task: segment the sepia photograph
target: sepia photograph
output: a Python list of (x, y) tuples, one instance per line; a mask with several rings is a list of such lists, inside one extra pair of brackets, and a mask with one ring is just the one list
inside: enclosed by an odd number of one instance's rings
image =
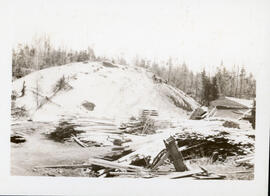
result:
[(190, 182), (207, 182), (211, 183), (243, 181), (252, 183), (255, 179), (256, 160), (258, 156), (257, 143), (258, 132), (269, 132), (258, 128), (257, 106), (262, 104), (258, 98), (258, 82), (263, 67), (267, 68), (265, 55), (269, 36), (269, 20), (267, 20), (266, 1), (243, 0), (231, 1), (191, 0), (151, 1), (94, 0), (88, 1), (44, 1), (31, 1), (28, 6), (25, 1), (16, 1), (10, 6), (12, 29), (10, 48), (10, 133), (9, 172), (12, 177), (33, 177), (55, 179), (85, 179), (113, 181), (118, 179), (135, 180), (169, 180), (175, 183)]

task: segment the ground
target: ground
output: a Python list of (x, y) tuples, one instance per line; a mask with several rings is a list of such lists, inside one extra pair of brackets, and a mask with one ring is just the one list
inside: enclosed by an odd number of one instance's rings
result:
[[(12, 115), (11, 135), (18, 135), (27, 141), (20, 143), (11, 143), (11, 174), (18, 176), (97, 176), (98, 168), (93, 173), (93, 168), (64, 169), (40, 168), (41, 166), (56, 165), (69, 165), (84, 164), (88, 162), (90, 158), (103, 157), (112, 152), (112, 148), (120, 148), (112, 141), (116, 138), (121, 140), (128, 139), (127, 145), (133, 152), (124, 156), (120, 157), (118, 161), (124, 164), (131, 164), (136, 156), (150, 157), (150, 164), (160, 151), (165, 148), (163, 140), (171, 136), (180, 137), (176, 140), (180, 143), (189, 140), (188, 147), (201, 142), (201, 138), (211, 144), (211, 148), (207, 146), (198, 153), (203, 155), (198, 158), (196, 152), (186, 153), (193, 158), (187, 160), (191, 167), (197, 168), (201, 165), (211, 172), (227, 175), (227, 179), (253, 179), (253, 169), (236, 165), (234, 161), (237, 157), (231, 157), (209, 164), (210, 149), (217, 147), (209, 140), (214, 139), (217, 144), (221, 141), (225, 149), (229, 146), (235, 146), (240, 148), (239, 154), (254, 153), (255, 132), (246, 121), (237, 121), (241, 124), (238, 128), (226, 127), (222, 125), (227, 119), (223, 118), (200, 120), (188, 120), (191, 111), (200, 106), (197, 102), (180, 90), (161, 82), (153, 81), (152, 73), (145, 69), (131, 66), (116, 65), (109, 67), (97, 62), (89, 62), (87, 63), (78, 63), (45, 69), (28, 75), (13, 82)], [(155, 117), (151, 117), (156, 127), (155, 132), (138, 133), (137, 135), (126, 133), (122, 130), (118, 129), (122, 122), (127, 122), (131, 119), (140, 120), (141, 110), (156, 111)], [(61, 142), (54, 141), (47, 136), (63, 125), (59, 122), (65, 121), (72, 124), (75, 130), (84, 132), (77, 135), (77, 142), (73, 136)], [(174, 169), (172, 163), (167, 161), (160, 168), (170, 171)], [(25, 94), (21, 96), (20, 94), (24, 81), (26, 85)], [(84, 148), (77, 143), (81, 142), (89, 147)], [(223, 153), (224, 149), (218, 149), (219, 153)], [(183, 141), (179, 135), (184, 135)], [(207, 150), (208, 156), (204, 155)], [(236, 174), (227, 172), (238, 172)]]
[[(111, 142), (108, 146), (91, 147), (83, 148), (72, 140), (69, 140), (65, 142), (57, 142), (48, 138), (48, 130), (52, 130), (51, 125), (45, 123), (39, 123), (38, 126), (33, 126), (32, 131), (30, 132), (25, 131), (26, 142), (17, 144), (11, 142), (11, 174), (18, 176), (58, 176), (95, 177), (97, 173), (93, 173), (90, 168), (67, 169), (59, 168), (37, 168), (35, 167), (50, 165), (70, 165), (83, 164), (87, 163), (90, 158), (102, 157), (111, 152), (114, 146)], [(198, 121), (192, 121), (184, 120), (173, 125), (174, 128), (159, 130), (156, 134), (146, 135), (143, 136), (126, 134), (125, 136), (132, 139), (132, 142), (128, 143), (129, 146), (134, 146), (137, 150), (130, 154), (119, 159), (126, 160), (134, 155), (139, 154), (146, 156), (151, 155), (155, 155), (164, 148), (163, 139), (175, 134), (176, 133), (185, 133), (196, 129), (203, 124)], [(229, 157), (224, 161), (219, 160), (214, 163), (210, 163), (210, 157), (200, 157), (196, 158), (196, 154), (192, 159), (187, 161), (192, 169), (201, 166), (205, 168), (210, 172), (227, 175), (227, 179), (242, 179), (249, 180), (254, 178), (254, 174), (253, 168), (238, 166), (234, 161), (238, 157)], [(209, 122), (204, 122), (204, 128), (200, 130), (199, 134), (211, 135), (216, 134), (216, 129), (220, 128), (220, 122), (211, 121)], [(168, 162), (164, 165), (160, 167), (161, 170), (169, 170), (174, 171), (173, 164)], [(89, 130), (88, 133), (90, 134), (100, 135), (99, 140), (102, 141), (104, 137), (104, 131), (99, 132)], [(235, 133), (235, 129), (226, 129), (231, 132), (230, 137), (238, 139), (237, 132)], [(194, 138), (194, 134), (189, 134), (193, 136)]]
[[(85, 149), (81, 147), (77, 144), (72, 142), (61, 143), (50, 140), (45, 136), (41, 130), (37, 130), (37, 131), (30, 135), (26, 137), (27, 142), (18, 144), (11, 143), (11, 175), (22, 176), (28, 176), (35, 175), (33, 176), (46, 175), (51, 175), (49, 170), (34, 170), (35, 166), (45, 165), (64, 164), (69, 164), (82, 163), (87, 162), (88, 159), (94, 156), (102, 155), (102, 154), (110, 152), (111, 148), (105, 147), (93, 147)], [(70, 170), (65, 174), (60, 174), (58, 175), (76, 176), (80, 176), (80, 172)]]

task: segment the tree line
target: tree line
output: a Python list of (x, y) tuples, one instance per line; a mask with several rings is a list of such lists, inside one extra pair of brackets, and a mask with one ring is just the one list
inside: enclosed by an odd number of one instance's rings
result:
[(212, 73), (212, 77), (204, 68), (201, 72), (196, 73), (189, 69), (187, 63), (178, 64), (170, 63), (173, 61), (169, 58), (165, 66), (161, 66), (155, 62), (151, 67), (151, 69), (154, 73), (168, 81), (168, 83), (180, 89), (186, 93), (191, 96), (199, 102), (204, 105), (209, 105), (210, 102), (222, 96), (228, 96), (235, 97), (239, 98), (252, 99), (256, 97), (256, 81), (252, 73), (247, 73), (247, 72), (244, 66), (233, 66), (230, 70), (224, 66), (222, 62), (216, 69), (215, 73)]
[(70, 50), (63, 48), (57, 48), (53, 46), (48, 36), (44, 36), (37, 38), (30, 44), (18, 44), (17, 47), (12, 49), (12, 77), (19, 78), (33, 71), (39, 70), (53, 66), (62, 65), (74, 62), (81, 62), (91, 60), (97, 60), (93, 48), (89, 47), (85, 50), (76, 51), (74, 50)]
[(19, 78), (34, 71), (54, 66), (62, 65), (74, 62), (95, 61), (100, 61), (109, 60), (113, 63), (123, 64), (126, 65), (131, 64), (149, 69), (158, 76), (168, 81), (169, 84), (178, 88), (191, 96), (202, 104), (209, 105), (210, 101), (214, 100), (221, 96), (229, 96), (250, 99), (256, 97), (256, 81), (252, 74), (247, 72), (244, 66), (241, 67), (237, 65), (233, 66), (229, 71), (222, 63), (217, 68), (216, 72), (212, 76), (204, 70), (200, 72), (195, 72), (189, 69), (187, 64), (183, 62), (181, 63), (172, 58), (168, 58), (168, 60), (158, 61), (146, 58), (142, 58), (137, 55), (133, 58), (132, 62), (128, 62), (123, 55), (111, 58), (109, 58), (102, 56), (96, 56), (94, 49), (90, 47), (84, 50), (69, 50), (65, 48), (57, 48), (53, 46), (48, 36), (44, 36), (34, 40), (31, 44), (20, 44), (12, 50), (12, 76), (15, 78)]

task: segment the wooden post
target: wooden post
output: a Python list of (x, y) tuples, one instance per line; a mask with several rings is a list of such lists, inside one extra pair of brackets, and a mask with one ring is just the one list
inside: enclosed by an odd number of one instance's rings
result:
[(176, 145), (175, 139), (172, 137), (167, 138), (169, 139), (164, 140), (165, 145), (168, 153), (169, 154), (169, 158), (173, 163), (176, 170), (180, 172), (187, 171), (187, 168), (183, 161), (183, 157), (180, 151), (178, 151), (178, 149)]

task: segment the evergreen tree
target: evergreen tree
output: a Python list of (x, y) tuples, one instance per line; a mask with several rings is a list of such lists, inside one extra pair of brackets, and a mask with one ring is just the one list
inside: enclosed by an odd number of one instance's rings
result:
[(212, 101), (218, 99), (219, 95), (217, 79), (215, 75), (212, 80), (211, 89), (211, 97), (212, 95), (211, 100)]
[(209, 79), (206, 75), (205, 69), (204, 69), (201, 74), (202, 80), (202, 98), (201, 100), (204, 105), (209, 106), (210, 102), (210, 83)]

